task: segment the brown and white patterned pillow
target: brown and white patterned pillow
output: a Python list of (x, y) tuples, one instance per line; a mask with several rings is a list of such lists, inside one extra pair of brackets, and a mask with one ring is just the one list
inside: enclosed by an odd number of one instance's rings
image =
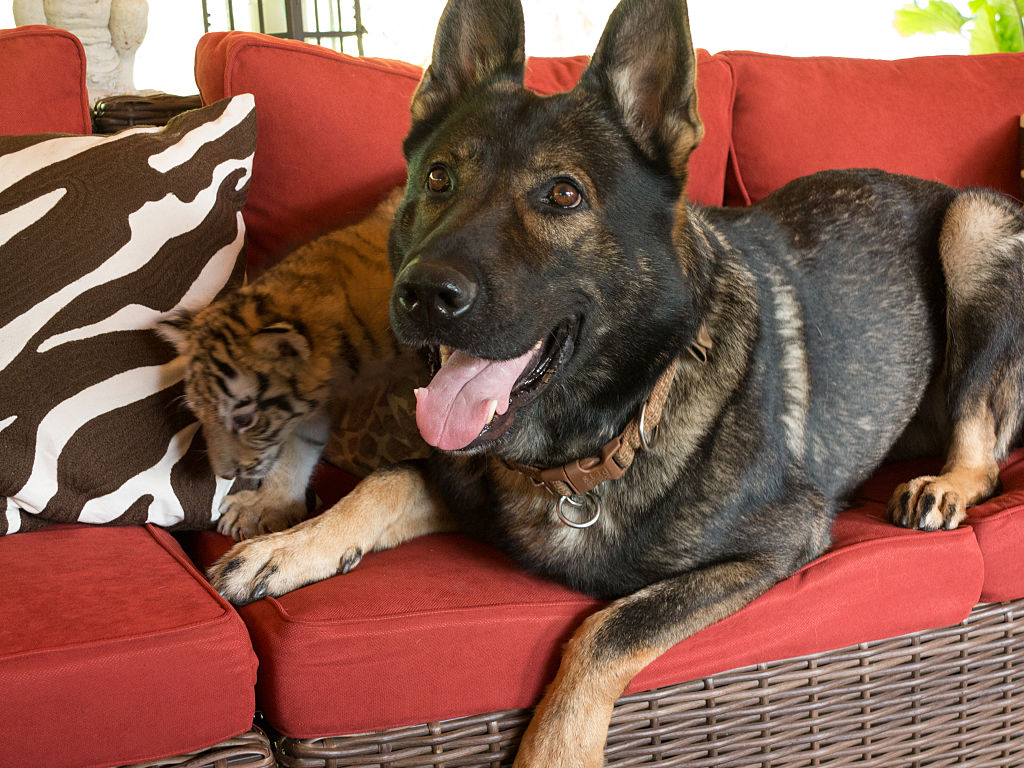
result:
[(164, 128), (136, 128), (111, 136), (0, 136), (0, 534), (35, 528), (47, 522), (132, 523), (149, 522), (168, 527), (200, 527), (210, 524), (230, 483), (211, 474), (197, 422), (181, 404), (183, 369), (172, 348), (151, 330), (154, 323), (179, 308), (198, 309), (242, 281), (244, 228), (240, 212), (248, 192), (256, 135), (254, 99), (246, 94), (177, 116)]

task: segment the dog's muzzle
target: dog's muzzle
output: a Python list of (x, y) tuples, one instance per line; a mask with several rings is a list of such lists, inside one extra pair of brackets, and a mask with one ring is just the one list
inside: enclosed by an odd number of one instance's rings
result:
[(475, 278), (453, 264), (433, 260), (428, 262), (416, 260), (403, 269), (396, 280), (393, 292), (394, 301), (393, 309), (397, 311), (422, 332), (442, 330), (467, 313), (476, 301), (479, 294), (479, 285)]

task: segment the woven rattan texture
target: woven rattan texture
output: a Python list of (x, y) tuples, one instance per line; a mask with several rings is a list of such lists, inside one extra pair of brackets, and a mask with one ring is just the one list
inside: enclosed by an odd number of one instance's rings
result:
[(128, 768), (275, 768), (275, 761), (273, 751), (267, 738), (260, 730), (255, 729), (205, 749), (174, 757), (133, 765)]
[[(733, 670), (707, 678), (621, 698), (616, 706), (606, 749), (606, 764), (615, 768), (631, 766), (686, 766), (690, 768), (799, 768), (809, 767), (906, 768), (966, 765), (975, 768), (1012, 768), (1024, 765), (1024, 604), (1023, 600), (977, 607), (962, 624), (810, 656)], [(284, 768), (339, 768), (357, 766), (451, 768), (466, 766), (493, 768), (509, 765), (530, 713), (526, 710), (512, 710), (363, 735), (304, 740), (283, 739), (277, 757)]]
[(163, 93), (149, 93), (151, 94), (124, 95), (110, 96), (97, 101), (92, 108), (93, 133), (104, 134), (113, 134), (123, 129), (138, 126), (164, 126), (173, 117), (185, 111), (202, 107), (200, 95), (180, 96)]

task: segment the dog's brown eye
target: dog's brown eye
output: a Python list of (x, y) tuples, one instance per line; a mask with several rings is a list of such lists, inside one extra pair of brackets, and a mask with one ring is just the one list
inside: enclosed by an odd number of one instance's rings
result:
[(427, 185), (430, 190), (434, 192), (444, 192), (450, 189), (451, 185), (451, 179), (446, 169), (442, 166), (435, 166), (430, 169), (427, 178)]
[(582, 196), (580, 192), (572, 183), (562, 181), (555, 184), (550, 193), (549, 198), (552, 203), (563, 208), (574, 208), (578, 206), (582, 200)]

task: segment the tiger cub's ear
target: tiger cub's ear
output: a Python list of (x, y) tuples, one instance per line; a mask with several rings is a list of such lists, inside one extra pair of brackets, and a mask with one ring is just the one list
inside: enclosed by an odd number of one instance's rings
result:
[(164, 339), (173, 345), (179, 354), (187, 354), (192, 336), (191, 332), (194, 313), (182, 310), (175, 313), (157, 323), (155, 327), (156, 332)]
[(254, 351), (270, 359), (293, 359), (297, 362), (307, 362), (311, 353), (309, 339), (292, 324), (287, 322), (277, 322), (265, 327), (252, 336), (251, 345)]

